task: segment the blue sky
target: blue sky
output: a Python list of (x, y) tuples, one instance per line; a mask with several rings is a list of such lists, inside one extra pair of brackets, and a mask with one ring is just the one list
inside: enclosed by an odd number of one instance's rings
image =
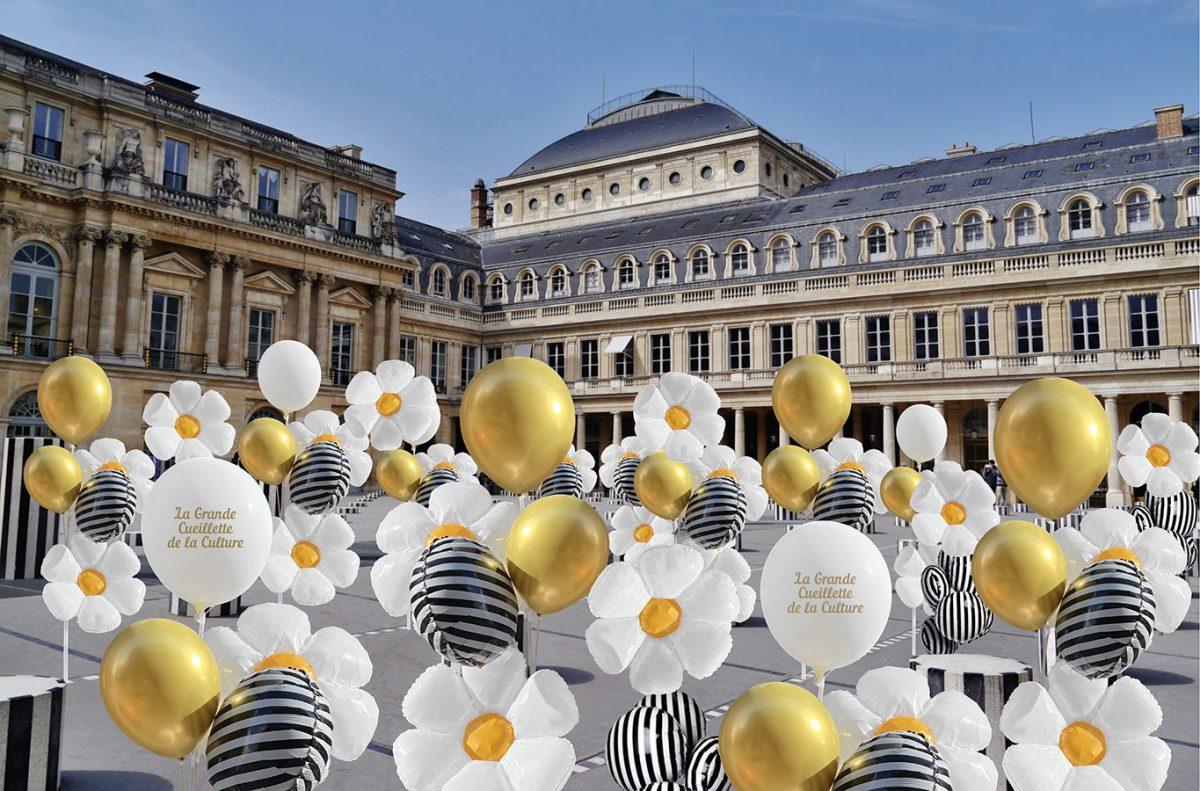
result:
[(158, 70), (201, 85), (201, 100), (327, 146), (352, 142), (365, 146), (364, 157), (397, 169), (401, 214), (452, 228), (467, 224), (469, 186), (480, 176), (490, 184), (545, 144), (584, 125), (587, 111), (603, 99), (656, 84), (690, 82), (694, 53), (696, 81), (784, 139), (800, 141), (851, 171), (940, 154), (953, 142), (970, 141), (984, 149), (1029, 139), (1028, 101), (1033, 101), (1038, 138), (1135, 124), (1152, 118), (1152, 108), (1180, 101), (1194, 114), (1200, 89), (1196, 0), (1007, 0), (1003, 3), (908, 0), (641, 2), (468, 3), (256, 2), (137, 0), (6, 0), (0, 32), (127, 78)]

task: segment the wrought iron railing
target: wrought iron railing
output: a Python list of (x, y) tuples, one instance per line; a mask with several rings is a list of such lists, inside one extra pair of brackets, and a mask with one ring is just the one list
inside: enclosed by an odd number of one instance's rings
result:
[(55, 160), (61, 160), (62, 142), (35, 134), (32, 139), (31, 153), (35, 156)]
[(36, 359), (55, 360), (71, 355), (73, 351), (73, 342), (68, 339), (62, 339), (16, 334), (10, 336), (13, 357), (20, 357)]
[(207, 371), (207, 354), (194, 354), (170, 350), (154, 349), (147, 347), (143, 349), (143, 359), (146, 367), (151, 369), (189, 373), (202, 374)]
[(248, 357), (244, 359), (244, 369), (247, 375), (252, 378), (256, 377), (259, 360), (255, 358), (250, 358)]
[(344, 386), (348, 385), (354, 375), (354, 371), (347, 369), (331, 369), (330, 374), (330, 379), (333, 385)]

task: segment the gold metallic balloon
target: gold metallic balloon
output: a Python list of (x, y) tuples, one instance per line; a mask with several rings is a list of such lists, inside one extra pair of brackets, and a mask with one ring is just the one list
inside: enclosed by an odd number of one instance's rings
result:
[(1040, 629), (1053, 615), (1063, 598), (1066, 587), (1066, 560), (1058, 544), (1049, 532), (1034, 524), (1022, 521), (1013, 521), (1000, 524), (985, 533), (975, 549), (972, 565), (974, 583), (982, 600), (997, 617), (1019, 628), (1032, 631)]
[(684, 511), (692, 493), (693, 479), (687, 466), (681, 462), (674, 461), (660, 451), (644, 457), (636, 469), (634, 477), (634, 489), (642, 505), (656, 515), (666, 519), (675, 519)]
[(193, 631), (175, 621), (156, 618), (133, 623), (120, 632), (105, 651), (100, 669), (99, 688), (109, 716), (132, 741), (161, 756), (182, 759), (204, 738), (217, 712), (220, 689), (220, 675), (215, 658), (206, 643)]
[(111, 410), (112, 394), (108, 378), (102, 369), (90, 359), (78, 356), (70, 356), (51, 363), (42, 373), (37, 390), (38, 407), (45, 421), (57, 435), (72, 444), (78, 444), (92, 435), (104, 424)]
[(519, 514), (505, 542), (507, 570), (517, 591), (536, 613), (545, 615), (563, 610), (587, 595), (596, 579), (607, 565), (609, 553), (608, 534), (603, 520), (593, 507), (580, 499), (564, 495), (553, 495), (536, 500)]
[(1108, 472), (1114, 441), (1105, 412), (1097, 398), (1081, 385), (1063, 378), (1044, 378), (1023, 385), (1004, 401), (995, 424), (995, 450), (997, 463), (1008, 486), (1040, 515), (1054, 519), (1062, 517), (1090, 496)]
[(377, 461), (375, 467), (376, 478), (384, 492), (401, 502), (410, 500), (418, 489), (423, 472), (420, 464), (413, 454), (402, 450), (394, 450), (382, 454)]
[(238, 457), (241, 463), (253, 477), (264, 483), (278, 485), (286, 478), (295, 461), (297, 450), (295, 439), (283, 422), (270, 418), (258, 418), (247, 424), (238, 437)]
[(63, 513), (71, 507), (80, 492), (82, 481), (82, 471), (75, 457), (63, 447), (49, 444), (38, 449), (31, 454), (23, 466), (23, 479), (26, 490), (42, 506), (56, 513)]
[(837, 773), (839, 754), (839, 736), (836, 724), (824, 705), (812, 694), (796, 685), (779, 682), (769, 682), (752, 687), (737, 698), (723, 717), (719, 735), (719, 753), (726, 775), (738, 791), (829, 791)]
[(820, 469), (812, 455), (807, 450), (795, 445), (786, 445), (774, 449), (766, 458), (762, 466), (762, 475), (763, 485), (769, 496), (778, 504), (791, 511), (800, 512), (806, 509), (815, 497), (820, 483)]
[(916, 514), (910, 503), (912, 494), (923, 479), (919, 472), (913, 468), (900, 466), (893, 468), (883, 477), (880, 487), (881, 498), (890, 513), (903, 520), (911, 520)]
[(504, 489), (517, 494), (532, 491), (557, 467), (567, 453), (574, 438), (576, 418), (572, 399), (563, 379), (545, 364), (529, 357), (509, 357), (491, 363), (476, 375), (467, 386), (461, 405), (460, 427), (467, 449), (481, 470)]
[(851, 388), (846, 374), (837, 363), (824, 356), (810, 354), (793, 358), (777, 372), (772, 388), (772, 404), (775, 415), (788, 434), (800, 445), (810, 450), (821, 446), (836, 435), (849, 417), (851, 402)]

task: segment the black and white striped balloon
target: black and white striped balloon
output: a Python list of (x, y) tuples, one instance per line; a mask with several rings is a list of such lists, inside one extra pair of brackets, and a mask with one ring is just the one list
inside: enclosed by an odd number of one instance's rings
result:
[(695, 488), (686, 506), (681, 522), (683, 532), (703, 549), (716, 549), (727, 545), (738, 537), (744, 528), (747, 504), (746, 496), (735, 479), (724, 474), (705, 480)]
[(137, 492), (131, 480), (124, 471), (113, 469), (99, 471), (83, 483), (74, 505), (75, 513), (75, 526), (85, 537), (94, 542), (106, 542), (122, 535), (133, 521), (137, 506)]
[(889, 732), (871, 738), (862, 743), (857, 751), (844, 763), (835, 779), (831, 791), (952, 791), (949, 769), (936, 747), (923, 736), (908, 732)]
[(872, 486), (865, 474), (853, 469), (846, 469), (835, 472), (821, 484), (813, 502), (813, 515), (815, 520), (839, 522), (862, 532), (867, 531), (874, 517), (874, 494)]
[(1091, 564), (1069, 585), (1061, 603), (1056, 621), (1056, 644), (1058, 656), (1078, 672), (1092, 679), (1115, 677), (1134, 663), (1152, 641), (1156, 607), (1152, 589), (1143, 573), (1131, 561), (1112, 559)]
[(1134, 517), (1138, 530), (1143, 531), (1155, 526), (1153, 515), (1147, 506), (1139, 503), (1133, 506), (1130, 510), (1131, 515)]
[(707, 725), (703, 709), (690, 695), (681, 691), (670, 693), (645, 695), (638, 705), (665, 711), (677, 720), (686, 741), (686, 752), (691, 753), (695, 746), (706, 735)]
[(938, 605), (933, 615), (933, 620), (939, 632), (949, 640), (961, 645), (978, 639), (990, 630), (994, 622), (994, 617), (977, 593), (963, 591), (951, 591)]
[(564, 495), (576, 498), (583, 498), (583, 478), (576, 464), (569, 461), (563, 461), (555, 469), (539, 486), (537, 493), (538, 498), (556, 495)]
[(685, 776), (687, 788), (693, 791), (732, 791), (732, 785), (725, 772), (720, 758), (718, 736), (712, 736), (702, 740), (696, 745), (691, 754)]
[(921, 591), (926, 605), (930, 608), (936, 608), (941, 602), (952, 590), (948, 576), (944, 570), (938, 565), (929, 565), (923, 569), (920, 578)]
[(410, 585), (410, 606), (415, 627), (433, 649), (450, 662), (482, 667), (508, 648), (517, 645), (518, 623), (518, 600), (511, 580), (504, 566), (481, 544), (468, 538), (452, 537), (437, 540), (423, 552), (414, 565)]
[(289, 502), (310, 515), (319, 515), (331, 510), (348, 492), (350, 484), (350, 464), (348, 456), (338, 442), (328, 441), (318, 441), (310, 444), (298, 456), (289, 474), (288, 480)]
[(659, 781), (645, 787), (640, 791), (693, 791), (689, 787), (673, 781)]
[(1188, 569), (1195, 565), (1197, 556), (1197, 544), (1194, 532), (1197, 521), (1197, 503), (1195, 498), (1187, 488), (1178, 494), (1170, 497), (1158, 497), (1147, 495), (1145, 508), (1149, 511), (1152, 525), (1162, 528), (1176, 537), (1183, 547), (1187, 556)]
[(951, 556), (943, 552), (939, 552), (937, 563), (939, 567), (945, 574), (951, 590), (975, 593), (976, 589), (973, 579), (972, 570), (972, 555), (956, 556)]
[(927, 654), (949, 655), (954, 653), (959, 649), (960, 645), (942, 634), (937, 625), (934, 618), (930, 617), (926, 619), (922, 625), (920, 633), (921, 644)]
[(433, 492), (444, 484), (460, 481), (460, 475), (451, 467), (442, 467), (436, 466), (422, 477), (414, 494), (413, 499), (424, 507), (428, 507)]
[(633, 455), (621, 458), (618, 462), (613, 476), (614, 490), (618, 499), (629, 504), (640, 507), (641, 504), (634, 487), (634, 480), (637, 469), (641, 461), (640, 457)]
[(248, 676), (223, 702), (213, 723), (205, 748), (208, 779), (213, 791), (309, 791), (316, 788), (327, 776), (332, 748), (333, 726), (328, 703), (314, 681), (304, 671), (281, 667), (263, 670)]
[(610, 729), (606, 747), (606, 763), (615, 782), (626, 791), (640, 791), (653, 783), (677, 780), (687, 767), (687, 747), (686, 738), (677, 720), (665, 711), (657, 708), (638, 706), (622, 715)]

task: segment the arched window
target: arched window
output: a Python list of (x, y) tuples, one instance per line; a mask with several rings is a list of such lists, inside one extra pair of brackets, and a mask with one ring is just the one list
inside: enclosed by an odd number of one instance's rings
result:
[(265, 405), (260, 407), (250, 414), (247, 420), (249, 422), (261, 418), (267, 418), (277, 420), (282, 422), (284, 419), (283, 414), (273, 406)]
[(599, 264), (593, 263), (586, 267), (584, 273), (584, 291), (587, 293), (601, 293), (602, 287), (601, 268)]
[(467, 276), (462, 282), (461, 296), (464, 301), (475, 302), (476, 298), (476, 279), (472, 276)]
[(731, 270), (734, 275), (744, 274), (749, 271), (749, 259), (748, 248), (743, 244), (739, 243), (732, 247), (730, 253), (730, 258)]
[(21, 246), (12, 258), (7, 336), (20, 335), (42, 338), (54, 338), (56, 323), (56, 299), (58, 288), (59, 263), (57, 257), (49, 247), (32, 241)]
[(532, 272), (527, 271), (521, 275), (520, 284), (520, 295), (522, 299), (528, 299), (534, 297), (536, 292), (535, 277)]
[(927, 219), (923, 219), (914, 227), (913, 234), (914, 253), (918, 257), (930, 256), (936, 254), (936, 243), (934, 226), (931, 220)]
[(986, 237), (984, 219), (981, 213), (973, 212), (964, 217), (962, 228), (964, 249), (968, 251), (986, 249)]
[(489, 298), (492, 303), (499, 303), (503, 302), (505, 294), (505, 284), (503, 278), (497, 277), (490, 281), (490, 294)]
[(655, 283), (670, 282), (672, 274), (670, 257), (665, 254), (659, 254), (654, 261), (654, 277)]
[(1187, 225), (1193, 227), (1200, 226), (1200, 183), (1193, 183), (1187, 190), (1185, 194), (1185, 213)]
[(771, 261), (773, 270), (777, 272), (782, 271), (787, 271), (791, 269), (791, 245), (789, 241), (785, 239), (779, 239), (771, 249)]
[(8, 437), (49, 437), (53, 435), (43, 418), (37, 403), (37, 395), (34, 389), (19, 396), (13, 403), (9, 413), (9, 425), (7, 433)]
[(875, 225), (867, 233), (866, 238), (868, 261), (874, 262), (887, 260), (888, 256), (887, 234), (886, 229), (879, 225)]
[(839, 261), (838, 241), (836, 235), (831, 231), (825, 231), (818, 238), (818, 262), (821, 267), (838, 265)]
[(622, 259), (618, 266), (618, 287), (623, 289), (635, 286), (635, 265), (633, 259)]
[(562, 267), (558, 267), (553, 270), (551, 277), (551, 290), (552, 296), (558, 297), (566, 294), (566, 275), (565, 271)]
[(1127, 195), (1124, 208), (1127, 230), (1131, 232), (1136, 232), (1153, 230), (1150, 196), (1143, 190), (1137, 190)]
[(433, 275), (433, 293), (438, 296), (446, 296), (447, 281), (445, 270), (440, 268), (435, 268)]
[(1037, 216), (1036, 210), (1032, 206), (1024, 205), (1019, 208), (1014, 216), (1014, 232), (1017, 245), (1037, 244), (1039, 240)]
[(702, 248), (695, 251), (690, 260), (691, 273), (693, 278), (707, 277), (710, 272), (710, 261), (708, 251)]
[(1093, 238), (1094, 234), (1093, 209), (1091, 204), (1086, 198), (1078, 198), (1071, 203), (1068, 209), (1068, 219), (1069, 235), (1071, 239)]

